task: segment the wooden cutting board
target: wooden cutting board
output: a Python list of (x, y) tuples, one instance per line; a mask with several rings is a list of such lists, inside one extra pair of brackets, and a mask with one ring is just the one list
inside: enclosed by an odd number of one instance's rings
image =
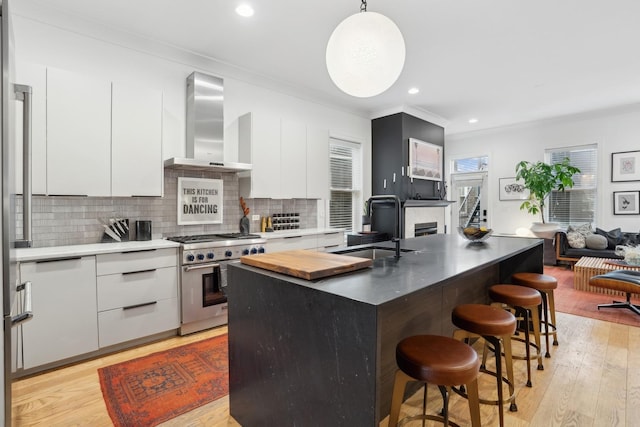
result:
[(240, 257), (241, 263), (296, 277), (308, 280), (312, 280), (340, 274), (366, 268), (372, 265), (373, 261), (369, 259), (305, 250), (293, 250), (289, 251), (245, 256)]

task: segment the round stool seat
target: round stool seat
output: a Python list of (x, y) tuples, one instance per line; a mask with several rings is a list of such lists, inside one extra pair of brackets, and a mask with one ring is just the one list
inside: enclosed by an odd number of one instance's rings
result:
[(516, 319), (513, 314), (503, 309), (486, 305), (478, 304), (464, 304), (455, 307), (452, 312), (452, 321), (455, 326), (464, 330), (480, 335), (500, 336), (513, 334), (516, 329)]
[(416, 335), (404, 339), (396, 346), (396, 359), (398, 367), (408, 375), (418, 380), (433, 384), (448, 386), (470, 383), (478, 376), (480, 362), (477, 353), (473, 348), (466, 344), (449, 337), (430, 335)]
[(543, 274), (526, 272), (520, 272), (518, 273), (514, 273), (511, 277), (512, 284), (526, 286), (539, 290), (554, 290), (559, 286), (555, 277)]
[(505, 284), (500, 284), (489, 287), (489, 296), (494, 301), (503, 303), (511, 306), (528, 307), (540, 305), (542, 302), (542, 298), (538, 290), (531, 288), (522, 286)]

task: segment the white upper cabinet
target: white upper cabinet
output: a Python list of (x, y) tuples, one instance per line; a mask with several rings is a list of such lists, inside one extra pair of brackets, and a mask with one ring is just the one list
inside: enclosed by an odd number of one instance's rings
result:
[(135, 85), (114, 82), (112, 98), (112, 126), (111, 155), (112, 163), (111, 174), (112, 196), (162, 196), (163, 169), (162, 152), (162, 95), (161, 91)]
[(239, 162), (252, 163), (252, 171), (240, 175), (240, 195), (249, 198), (271, 198), (276, 199), (303, 198), (328, 198), (329, 191), (328, 172), (328, 130), (312, 128), (303, 123), (260, 114), (247, 113), (239, 118)]
[(330, 187), (329, 178), (329, 133), (327, 129), (323, 129), (307, 127), (306, 171), (306, 197), (309, 199), (330, 199), (329, 189)]
[(111, 82), (53, 68), (47, 68), (47, 187), (49, 195), (66, 195), (111, 196)]
[(281, 132), (280, 119), (272, 116), (247, 113), (239, 118), (238, 122), (239, 126), (238, 132), (239, 140), (239, 161), (252, 164), (252, 172), (240, 174), (240, 195), (246, 198), (282, 198), (280, 171), (281, 167), (280, 146)]
[(307, 137), (305, 124), (285, 120), (281, 120), (281, 127), (280, 152), (281, 166), (280, 170), (281, 186), (281, 193), (283, 198), (306, 198), (307, 174), (306, 175), (307, 161)]
[[(31, 133), (32, 139), (31, 144), (32, 160), (32, 194), (43, 195), (47, 193), (46, 180), (47, 161), (46, 124), (46, 66), (37, 64), (18, 62), (16, 66), (16, 79), (14, 83), (32, 87), (32, 110)], [(23, 105), (21, 101), (16, 107), (16, 148), (15, 153), (16, 189), (17, 193), (22, 193), (22, 169), (23, 113)]]

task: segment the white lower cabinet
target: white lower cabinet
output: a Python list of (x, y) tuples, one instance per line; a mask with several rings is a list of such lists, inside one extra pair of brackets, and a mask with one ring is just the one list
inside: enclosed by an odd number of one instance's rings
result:
[(20, 263), (20, 275), (22, 283), (29, 280), (32, 284), (32, 302), (33, 318), (22, 325), (23, 368), (28, 369), (98, 350), (98, 330), (97, 321), (95, 256), (85, 256), (76, 258)]
[(142, 251), (97, 255), (97, 291), (99, 344), (101, 348), (178, 328), (180, 324), (179, 313), (177, 256), (176, 249), (159, 249), (148, 251)]
[(315, 234), (311, 235), (299, 235), (276, 238), (270, 238), (267, 243), (268, 251), (269, 253), (293, 250), (300, 250), (304, 249), (311, 250), (315, 250), (317, 246), (317, 238)]
[(289, 235), (285, 237), (269, 238), (267, 242), (267, 249), (269, 253), (292, 250), (316, 250), (323, 251), (327, 249), (340, 246), (344, 246), (344, 231), (331, 231), (322, 233), (293, 235)]
[(317, 235), (317, 246), (319, 251), (323, 251), (329, 249), (339, 247), (345, 245), (344, 236), (344, 231), (336, 231), (334, 232), (327, 232)]

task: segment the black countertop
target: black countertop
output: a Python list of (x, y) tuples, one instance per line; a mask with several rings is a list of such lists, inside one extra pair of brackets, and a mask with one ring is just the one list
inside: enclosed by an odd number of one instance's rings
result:
[[(377, 306), (408, 295), (418, 290), (440, 283), (458, 275), (480, 269), (489, 264), (497, 263), (514, 255), (525, 251), (542, 243), (541, 239), (502, 237), (493, 236), (483, 243), (475, 245), (455, 234), (438, 234), (402, 240), (400, 248), (414, 252), (403, 252), (400, 258), (390, 257), (375, 259), (372, 267), (366, 269), (314, 281), (308, 281), (241, 264), (233, 264), (241, 268), (251, 269), (266, 275), (275, 275), (297, 284), (342, 297)], [(371, 245), (377, 247), (395, 248), (393, 242), (382, 242)], [(341, 248), (332, 252), (340, 252), (346, 248)]]

